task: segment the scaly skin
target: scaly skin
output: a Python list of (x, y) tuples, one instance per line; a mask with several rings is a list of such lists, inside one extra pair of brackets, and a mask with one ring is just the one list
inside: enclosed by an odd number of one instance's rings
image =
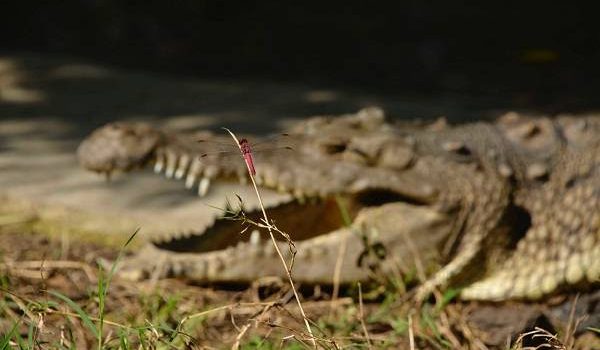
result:
[[(426, 263), (441, 253), (448, 262), (417, 289), (418, 296), (423, 297), (436, 288), (449, 284), (465, 286), (460, 296), (465, 299), (501, 300), (506, 299), (537, 299), (568, 287), (595, 284), (600, 276), (600, 140), (600, 118), (591, 116), (586, 118), (559, 117), (555, 120), (507, 115), (494, 124), (480, 123), (451, 127), (438, 123), (431, 125), (391, 125), (385, 122), (381, 110), (373, 108), (339, 118), (319, 117), (309, 119), (289, 131), (294, 151), (287, 154), (256, 155), (257, 181), (261, 186), (291, 193), (296, 199), (270, 208), (278, 226), (291, 234), (298, 248), (294, 272), (296, 280), (311, 283), (331, 283), (337, 261), (342, 262), (340, 282), (368, 279), (368, 269), (355, 264), (365, 249), (359, 231), (386, 249), (383, 271), (393, 271), (418, 259)], [(195, 139), (208, 138), (228, 142), (226, 137), (210, 135), (178, 135), (153, 129), (145, 124), (110, 124), (96, 131), (81, 144), (78, 153), (82, 166), (97, 172), (128, 171), (154, 162), (156, 172), (165, 172), (168, 177), (184, 178), (189, 189), (197, 183), (199, 195), (205, 194), (214, 178), (245, 178), (245, 163), (222, 162), (219, 156), (198, 157), (209, 150)], [(180, 239), (173, 238), (148, 248), (137, 257), (139, 265), (147, 267), (160, 261), (164, 274), (182, 275), (200, 281), (248, 281), (267, 275), (283, 276), (284, 272), (265, 236), (247, 234), (242, 243), (234, 226), (218, 220), (204, 234)], [(347, 203), (353, 222), (350, 227), (344, 227), (335, 204), (336, 196)], [(338, 260), (340, 249), (346, 254)]]

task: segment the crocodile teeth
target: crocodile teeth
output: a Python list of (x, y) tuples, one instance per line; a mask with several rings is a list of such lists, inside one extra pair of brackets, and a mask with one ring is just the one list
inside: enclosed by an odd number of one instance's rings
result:
[(298, 189), (295, 189), (293, 193), (294, 196), (300, 204), (304, 204), (306, 200), (305, 196), (302, 190)]
[(207, 193), (210, 186), (210, 178), (206, 177), (203, 177), (200, 181), (198, 189), (198, 194), (200, 197), (204, 197)]
[(174, 151), (169, 151), (167, 152), (167, 156), (166, 165), (167, 165), (166, 169), (165, 174), (167, 178), (172, 178), (175, 172), (175, 170), (177, 163), (177, 156)]
[(190, 156), (186, 154), (183, 154), (179, 160), (179, 162), (177, 170), (175, 173), (175, 178), (178, 179), (182, 179), (186, 172), (187, 172), (189, 164), (190, 164)]
[(208, 267), (208, 262), (203, 260), (193, 264), (193, 268), (195, 269), (195, 273), (201, 278), (206, 278)]
[(277, 191), (281, 193), (287, 193), (288, 191), (287, 187), (284, 184), (280, 183), (277, 186)]
[(195, 173), (190, 172), (187, 176), (185, 182), (185, 186), (187, 189), (191, 189), (193, 186), (197, 178), (197, 174)]
[(164, 153), (161, 151), (157, 151), (156, 158), (156, 162), (154, 166), (154, 172), (156, 173), (160, 173), (163, 169), (165, 164), (164, 161)]
[(218, 257), (214, 259), (209, 261), (208, 260), (207, 269), (207, 276), (210, 278), (215, 278), (215, 276), (217, 276), (220, 271), (222, 271), (225, 266), (225, 263), (222, 258)]
[(186, 188), (191, 189), (193, 186), (202, 170), (202, 163), (200, 159), (199, 158), (195, 158), (192, 162), (191, 167), (186, 178), (185, 185)]
[(260, 232), (257, 230), (253, 230), (250, 236), (250, 243), (255, 246), (259, 244), (260, 242), (261, 237), (260, 236)]

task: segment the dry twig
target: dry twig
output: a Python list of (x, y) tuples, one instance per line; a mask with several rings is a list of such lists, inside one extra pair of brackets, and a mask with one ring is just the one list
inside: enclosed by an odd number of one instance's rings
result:
[(359, 315), (361, 326), (363, 330), (367, 342), (368, 348), (368, 349), (372, 349), (372, 345), (366, 325), (364, 319), (364, 312), (362, 294), (362, 289), (361, 284), (362, 283), (358, 282), (359, 302)]
[(79, 261), (61, 260), (32, 260), (30, 261), (5, 261), (4, 263), (0, 263), (0, 271), (5, 270), (14, 275), (26, 278), (40, 279), (44, 279), (44, 277), (40, 272), (44, 270), (61, 269), (80, 269), (85, 272), (86, 275), (91, 282), (97, 279), (93, 269), (87, 264)]
[[(275, 250), (281, 261), (284, 268), (302, 316), (313, 346), (316, 347), (316, 342), (308, 319), (304, 311), (291, 274), (291, 269), (286, 262), (280, 250), (273, 233), (273, 228), (270, 222), (262, 201), (260, 193), (257, 187), (255, 179), (248, 164), (247, 165), (247, 169), (263, 215), (263, 221), (268, 231)], [(242, 153), (240, 143), (234, 133), (228, 129), (224, 128), (231, 136)], [(284, 235), (288, 242), (292, 242), (288, 235)]]

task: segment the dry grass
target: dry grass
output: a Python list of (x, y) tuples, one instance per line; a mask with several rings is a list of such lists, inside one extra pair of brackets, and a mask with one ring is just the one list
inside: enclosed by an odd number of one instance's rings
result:
[[(290, 288), (283, 283), (260, 282), (241, 290), (193, 286), (178, 280), (160, 280), (153, 285), (151, 281), (133, 284), (116, 277), (111, 281), (104, 299), (104, 311), (100, 311), (99, 277), (102, 273), (94, 262), (100, 257), (115, 260), (119, 252), (90, 244), (72, 246), (68, 252), (61, 252), (61, 241), (47, 239), (35, 234), (26, 234), (18, 230), (4, 231), (0, 236), (1, 254), (4, 268), (0, 274), (0, 343), (13, 348), (36, 349), (92, 348), (121, 349), (183, 348), (204, 349), (238, 348), (243, 349), (301, 349), (313, 347), (296, 303), (289, 303), (293, 298)], [(412, 303), (400, 300), (396, 290), (382, 290), (361, 286), (360, 290), (351, 288), (342, 290), (340, 294), (351, 296), (337, 298), (332, 307), (331, 295), (322, 290), (320, 294), (304, 290), (303, 306), (310, 319), (317, 347), (327, 349), (363, 348), (414, 349), (494, 348), (484, 342), (485, 337), (467, 321), (471, 304), (448, 303), (449, 295), (438, 294), (439, 299), (418, 308)], [(593, 349), (598, 339), (591, 331), (570, 341), (564, 333), (543, 339), (541, 330), (535, 339), (564, 344), (571, 343), (564, 349)], [(522, 347), (522, 339), (511, 344), (514, 350)], [(55, 260), (59, 256), (67, 257), (71, 263)], [(97, 335), (101, 318), (103, 323), (102, 333)]]

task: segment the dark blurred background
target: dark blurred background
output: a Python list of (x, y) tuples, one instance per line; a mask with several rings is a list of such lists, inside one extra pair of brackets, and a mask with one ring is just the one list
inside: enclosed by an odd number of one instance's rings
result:
[(563, 1), (512, 2), (508, 1), (398, 1), (393, 4), (375, 1), (314, 2), (308, 1), (221, 1), (189, 0), (171, 1), (63, 0), (59, 1), (13, 1), (0, 12), (0, 49), (7, 52), (20, 51), (67, 54), (124, 67), (177, 74), (189, 77), (268, 79), (272, 81), (296, 81), (346, 88), (358, 88), (392, 96), (408, 92), (435, 95), (458, 95), (493, 99), (495, 105), (508, 109), (528, 109), (551, 113), (584, 111), (600, 107), (596, 92), (599, 87), (600, 32), (597, 21), (598, 13), (592, 4)]

